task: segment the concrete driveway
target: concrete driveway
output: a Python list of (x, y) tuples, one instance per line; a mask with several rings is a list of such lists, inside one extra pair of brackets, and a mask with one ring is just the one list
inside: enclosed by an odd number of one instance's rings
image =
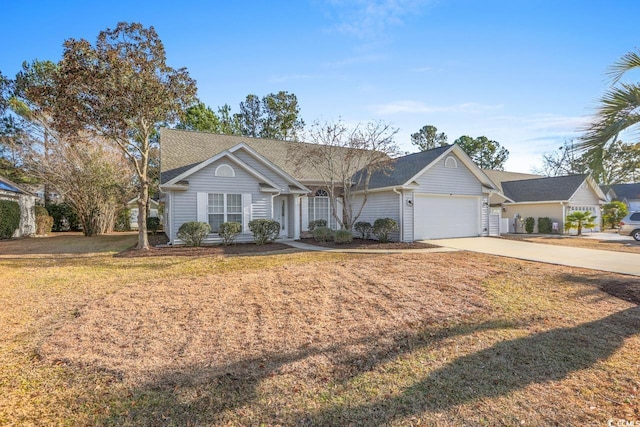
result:
[(569, 266), (640, 276), (640, 254), (617, 252), (542, 244), (487, 237), (478, 237), (474, 238), (465, 238), (430, 240), (424, 242), (445, 247), (533, 261)]

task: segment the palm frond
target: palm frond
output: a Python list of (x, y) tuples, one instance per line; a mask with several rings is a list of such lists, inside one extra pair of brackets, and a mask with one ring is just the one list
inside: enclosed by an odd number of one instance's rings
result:
[(626, 72), (634, 68), (640, 68), (640, 55), (636, 52), (628, 52), (619, 60), (612, 65), (607, 73), (612, 78), (612, 85), (618, 82)]

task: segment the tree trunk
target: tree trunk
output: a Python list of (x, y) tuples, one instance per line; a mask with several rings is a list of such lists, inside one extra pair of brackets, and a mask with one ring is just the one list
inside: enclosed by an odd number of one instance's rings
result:
[(149, 190), (149, 185), (146, 180), (141, 183), (141, 187), (139, 196), (138, 201), (138, 243), (136, 249), (149, 250), (149, 244), (147, 232), (146, 216), (145, 215), (147, 207), (148, 194)]

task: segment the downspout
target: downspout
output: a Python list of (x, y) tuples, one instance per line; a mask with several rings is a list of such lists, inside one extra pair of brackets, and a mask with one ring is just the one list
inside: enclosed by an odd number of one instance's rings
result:
[(565, 233), (565, 229), (566, 211), (566, 203), (569, 203), (567, 202), (561, 201), (560, 203), (562, 207), (562, 219), (561, 217), (562, 225), (562, 231), (561, 229), (563, 236)]
[(399, 228), (400, 237), (399, 241), (404, 243), (404, 212), (403, 195), (397, 188), (393, 188), (392, 191), (397, 194), (399, 195), (399, 203), (400, 225), (400, 230)]
[(271, 203), (272, 213), (271, 218), (273, 221), (274, 217), (274, 198), (280, 196), (281, 194), (281, 192), (276, 192), (278, 193), (274, 193), (271, 197)]

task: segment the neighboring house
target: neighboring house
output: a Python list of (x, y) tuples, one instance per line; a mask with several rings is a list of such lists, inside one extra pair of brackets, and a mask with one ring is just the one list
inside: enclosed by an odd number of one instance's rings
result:
[(591, 231), (600, 231), (601, 215), (601, 205), (605, 202), (606, 196), (590, 176), (584, 174), (554, 177), (542, 177), (535, 175), (520, 174), (498, 171), (484, 171), (494, 182), (501, 192), (492, 195), (491, 200), (492, 206), (501, 206), (503, 221), (508, 222), (509, 232), (524, 232), (523, 223), (515, 218), (533, 217), (537, 221), (533, 232), (538, 232), (537, 226), (538, 218), (549, 217), (556, 226), (559, 234), (565, 233), (564, 224), (567, 215), (575, 211), (584, 211), (591, 212), (596, 218), (596, 227)]
[(621, 201), (625, 203), (630, 211), (640, 211), (640, 183), (632, 183), (628, 184), (615, 184), (608, 186), (603, 186), (603, 191), (605, 191), (608, 201)]
[[(36, 185), (32, 185), (24, 187), (37, 196), (38, 200), (44, 205), (45, 199), (45, 186), (41, 184)], [(48, 196), (49, 201), (55, 203), (59, 203), (63, 201), (62, 196), (53, 189), (49, 189)]]
[(10, 200), (18, 202), (21, 213), (20, 224), (13, 237), (18, 237), (29, 236), (35, 234), (36, 230), (35, 215), (34, 208), (36, 204), (36, 195), (5, 178), (0, 177), (0, 200)]
[[(130, 225), (130, 230), (138, 230), (138, 214), (139, 210), (138, 205), (138, 201), (139, 197), (137, 197), (127, 202), (127, 209), (129, 209)], [(159, 217), (159, 209), (160, 207), (158, 202), (150, 198), (149, 203), (149, 217)]]
[[(235, 221), (242, 223), (243, 231), (237, 241), (247, 241), (252, 239), (248, 224), (252, 219), (274, 219), (281, 224), (281, 237), (297, 239), (308, 227), (309, 222), (318, 219), (326, 219), (332, 228), (337, 228), (336, 220), (330, 216), (330, 201), (317, 172), (300, 166), (299, 158), (312, 153), (314, 144), (260, 139), (163, 128), (160, 137), (161, 161), (161, 189), (165, 194), (164, 226), (171, 244), (181, 243), (177, 236), (178, 228), (187, 221), (208, 221), (213, 230), (207, 241), (220, 241), (215, 231), (222, 222)], [(394, 159), (394, 170), (372, 174), (368, 199), (358, 220), (372, 222), (379, 218), (388, 217), (397, 220), (401, 228), (394, 239), (409, 242), (421, 239), (489, 235), (499, 235), (499, 215), (491, 215), (488, 196), (497, 189), (492, 182), (456, 144)], [(361, 204), (363, 196), (361, 192), (354, 200)]]

